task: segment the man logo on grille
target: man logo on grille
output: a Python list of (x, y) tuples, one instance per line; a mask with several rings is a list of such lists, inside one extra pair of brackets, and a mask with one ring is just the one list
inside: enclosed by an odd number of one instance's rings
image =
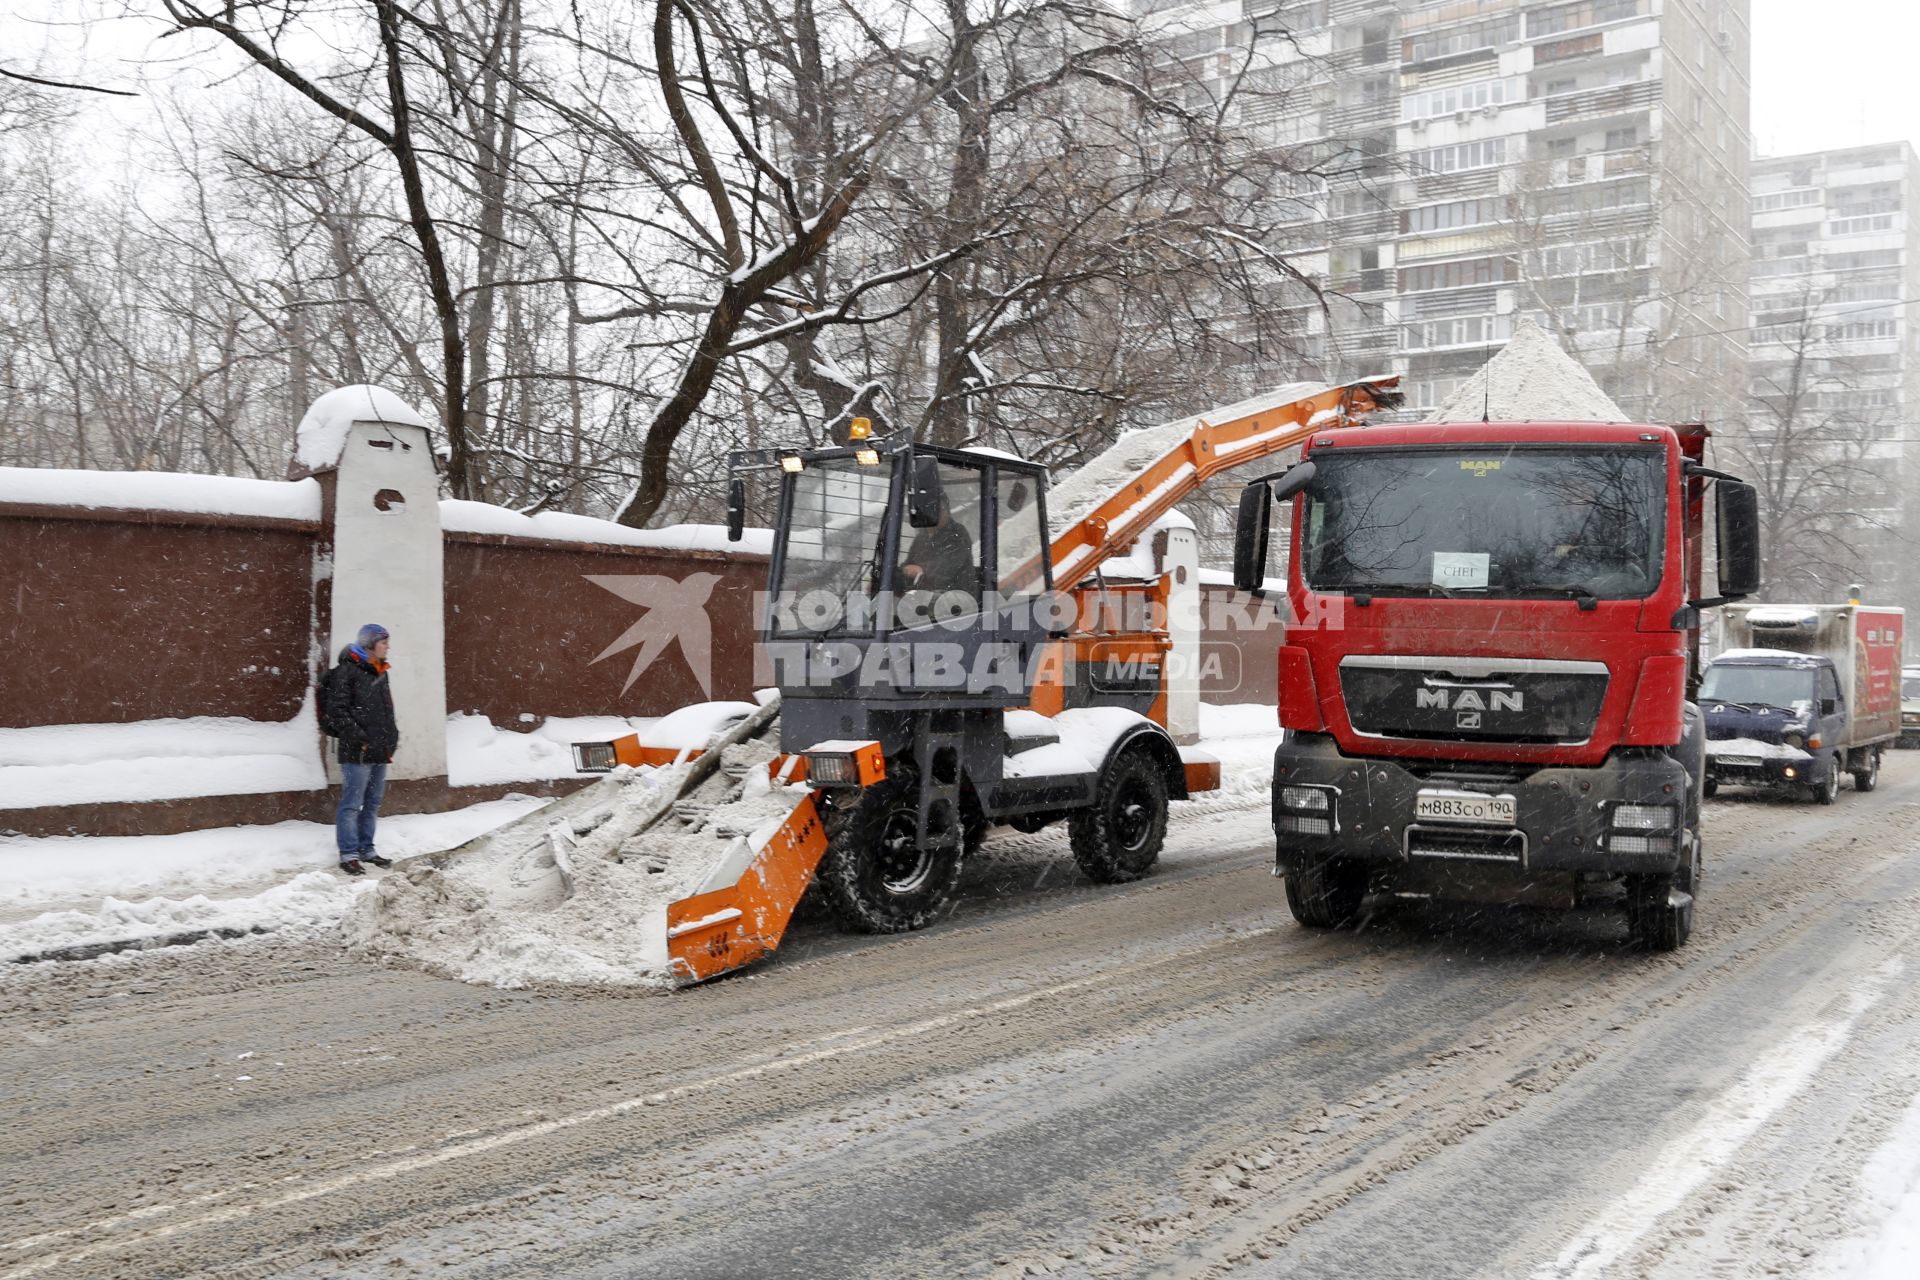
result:
[(1482, 722), (1482, 713), (1477, 711), (1459, 711), (1456, 716), (1456, 727), (1462, 729), (1480, 729)]

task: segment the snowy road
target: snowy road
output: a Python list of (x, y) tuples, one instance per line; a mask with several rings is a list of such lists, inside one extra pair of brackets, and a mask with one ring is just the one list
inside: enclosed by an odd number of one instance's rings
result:
[(1183, 808), (1162, 873), (1137, 887), (1092, 888), (1070, 873), (1063, 832), (994, 841), (952, 921), (910, 938), (850, 939), (810, 916), (774, 965), (677, 995), (499, 992), (348, 962), (322, 945), (272, 938), (13, 970), (0, 976), (0, 1202), (7, 1204), (0, 1276), (213, 1276), (1497, 1276), (1914, 1275), (1912, 1214), (1920, 1189), (1920, 753), (1890, 754), (1881, 789), (1826, 809), (1734, 795), (1709, 805), (1709, 875), (1693, 944), (1673, 957), (1628, 952), (1615, 918), (1428, 909), (1392, 912), (1357, 935), (1310, 935), (1287, 918), (1258, 799)]

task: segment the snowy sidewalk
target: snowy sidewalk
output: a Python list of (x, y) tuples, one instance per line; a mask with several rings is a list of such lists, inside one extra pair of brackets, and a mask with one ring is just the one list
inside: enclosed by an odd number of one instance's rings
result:
[[(332, 924), (374, 878), (351, 879), (339, 872), (332, 825), (287, 821), (269, 826), (237, 827), (159, 836), (0, 838), (0, 962), (45, 952), (204, 931), (234, 933)], [(379, 841), (382, 853), (397, 860), (451, 848), (549, 802), (541, 799), (518, 797), (481, 803), (444, 814), (398, 815), (380, 820)]]
[[(379, 872), (355, 879), (337, 872), (332, 826), (323, 823), (288, 822), (267, 826), (223, 828), (171, 835), (124, 837), (0, 837), (0, 963), (41, 955), (75, 956), (110, 943), (144, 944), (275, 930), (333, 927), (357, 895), (376, 884)], [(1249, 704), (1201, 707), (1201, 748), (1222, 761), (1222, 790), (1198, 802), (1208, 808), (1266, 805), (1278, 732), (1273, 707)], [(378, 833), (381, 852), (396, 860), (452, 848), (549, 802), (516, 797), (473, 805), (450, 813), (382, 817)], [(462, 726), (469, 758), (482, 759), (488, 746), (501, 757), (489, 762), (498, 773), (526, 767), (528, 734), (504, 734), (477, 717)], [(565, 722), (560, 728), (572, 733), (582, 722)]]

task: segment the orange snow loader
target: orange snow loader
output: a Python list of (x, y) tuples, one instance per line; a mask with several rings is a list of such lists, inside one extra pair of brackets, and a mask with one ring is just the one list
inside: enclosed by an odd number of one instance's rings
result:
[[(1169, 701), (1178, 680), (1168, 613), (1174, 591), (1196, 589), (1185, 572), (1114, 584), (1101, 571), (1210, 477), (1399, 403), (1395, 377), (1332, 386), (1291, 384), (1263, 397), (1127, 436), (1050, 492), (1044, 467), (997, 451), (934, 447), (870, 436), (860, 419), (845, 447), (743, 451), (730, 459), (729, 537), (744, 530), (747, 478), (758, 473), (779, 483), (767, 613), (758, 634), (779, 691), (706, 747), (709, 752), (777, 730), (780, 750), (739, 784), (767, 788), (785, 814), (750, 831), (722, 832), (700, 890), (667, 905), (664, 926), (672, 977), (700, 982), (773, 953), (802, 894), (814, 884), (845, 926), (869, 933), (923, 928), (950, 907), (965, 857), (997, 823), (1028, 831), (1065, 821), (1076, 863), (1095, 882), (1122, 883), (1147, 875), (1162, 850), (1169, 803), (1218, 786), (1218, 764), (1168, 731)], [(577, 767), (591, 773), (687, 762), (699, 750), (638, 737), (574, 746)]]

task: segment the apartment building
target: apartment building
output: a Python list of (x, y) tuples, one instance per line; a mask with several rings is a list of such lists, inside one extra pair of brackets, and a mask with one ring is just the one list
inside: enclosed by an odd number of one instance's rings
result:
[(1825, 592), (1830, 599), (1851, 580), (1863, 581), (1874, 601), (1920, 604), (1920, 568), (1912, 533), (1920, 533), (1920, 505), (1912, 495), (1916, 475), (1915, 413), (1920, 392), (1920, 342), (1909, 304), (1920, 295), (1920, 248), (1912, 212), (1920, 195), (1920, 159), (1907, 141), (1756, 160), (1752, 168), (1752, 414), (1746, 462), (1777, 509), (1772, 552), (1779, 588)]
[(1414, 407), (1438, 405), (1507, 338), (1515, 315), (1528, 311), (1575, 352), (1628, 413), (1666, 420), (1725, 419), (1745, 392), (1748, 265), (1748, 0), (1241, 0), (1227, 5), (1135, 0), (1166, 28), (1168, 51), (1183, 64), (1194, 98), (1228, 99), (1242, 126), (1257, 142), (1298, 160), (1299, 173), (1275, 217), (1297, 233), (1297, 260), (1335, 292), (1330, 315), (1301, 310), (1327, 376), (1400, 371)]

